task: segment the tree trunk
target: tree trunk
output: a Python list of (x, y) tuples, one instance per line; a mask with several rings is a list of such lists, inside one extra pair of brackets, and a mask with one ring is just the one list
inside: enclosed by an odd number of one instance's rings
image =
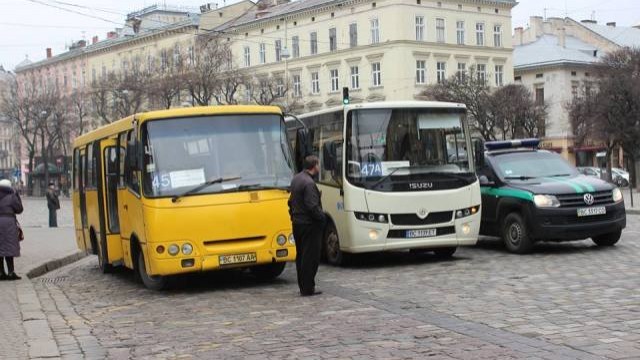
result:
[(28, 169), (29, 171), (27, 179), (27, 195), (32, 197), (33, 193), (33, 173), (34, 167), (35, 149), (33, 148), (29, 150), (28, 158), (29, 156), (28, 165)]
[(45, 146), (45, 133), (43, 128), (41, 135), (41, 153), (42, 161), (44, 165), (44, 182), (45, 186), (48, 186), (49, 182), (48, 156), (47, 155), (48, 151), (48, 147)]

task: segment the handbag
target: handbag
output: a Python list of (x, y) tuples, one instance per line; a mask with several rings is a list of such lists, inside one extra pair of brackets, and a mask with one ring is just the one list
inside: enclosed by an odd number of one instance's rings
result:
[(18, 237), (19, 241), (23, 241), (24, 239), (24, 233), (22, 228), (18, 221), (16, 219), (16, 224), (18, 231)]

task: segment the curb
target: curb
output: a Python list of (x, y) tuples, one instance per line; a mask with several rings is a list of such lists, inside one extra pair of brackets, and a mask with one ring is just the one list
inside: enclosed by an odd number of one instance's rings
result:
[(29, 271), (26, 275), (27, 279), (32, 279), (43, 275), (49, 272), (77, 261), (87, 256), (86, 252), (78, 252), (59, 259), (52, 260)]
[(626, 209), (626, 213), (628, 214), (635, 215), (640, 215), (640, 209)]

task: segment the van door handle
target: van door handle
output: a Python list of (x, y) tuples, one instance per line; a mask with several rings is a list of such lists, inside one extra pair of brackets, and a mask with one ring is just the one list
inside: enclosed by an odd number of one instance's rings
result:
[(128, 211), (128, 205), (124, 205), (124, 210), (127, 211)]

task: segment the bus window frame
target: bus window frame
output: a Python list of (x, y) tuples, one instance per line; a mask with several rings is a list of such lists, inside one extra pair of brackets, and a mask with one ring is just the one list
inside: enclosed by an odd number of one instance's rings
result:
[[(125, 186), (129, 192), (130, 192), (139, 199), (141, 198), (140, 187), (140, 180), (139, 175), (137, 170), (133, 169), (130, 165), (130, 157), (128, 151), (125, 155), (125, 176), (124, 180)], [(127, 133), (127, 148), (131, 144), (132, 140), (136, 140), (135, 138), (135, 134), (134, 130), (129, 130)], [(137, 186), (137, 190), (132, 187), (132, 181), (131, 181), (134, 177), (138, 177)]]

